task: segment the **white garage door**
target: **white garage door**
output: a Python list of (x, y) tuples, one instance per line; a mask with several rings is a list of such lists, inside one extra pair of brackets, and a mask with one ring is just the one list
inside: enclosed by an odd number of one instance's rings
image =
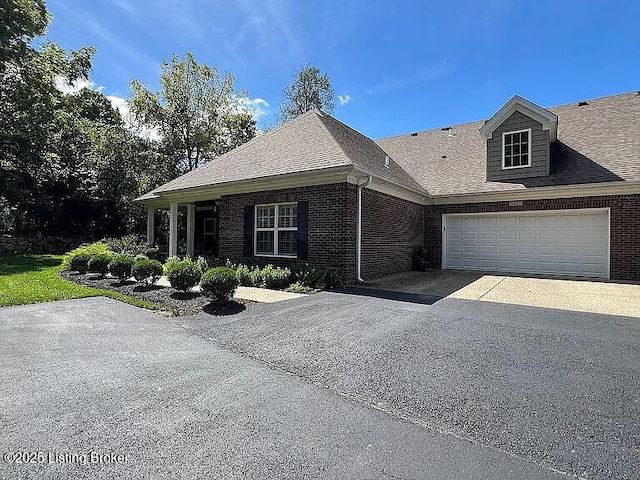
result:
[(592, 210), (566, 210), (562, 211), (443, 215), (443, 268), (473, 270), (609, 278), (609, 213), (607, 209)]

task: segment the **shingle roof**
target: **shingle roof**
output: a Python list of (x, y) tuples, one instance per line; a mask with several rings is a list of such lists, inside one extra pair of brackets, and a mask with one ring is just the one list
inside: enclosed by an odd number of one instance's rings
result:
[(558, 116), (558, 140), (553, 145), (550, 176), (506, 182), (486, 182), (486, 143), (478, 133), (483, 121), (453, 126), (451, 131), (438, 129), (421, 132), (414, 136), (405, 135), (381, 139), (376, 141), (385, 151), (431, 195), (462, 194), (524, 189), (534, 187), (620, 181), (640, 181), (640, 96), (635, 92), (587, 101), (587, 105), (572, 104), (547, 109)]
[(384, 167), (386, 153), (372, 140), (332, 117), (318, 110), (311, 110), (279, 128), (260, 136), (188, 173), (173, 180), (142, 196), (138, 200), (152, 199), (159, 193), (244, 180), (255, 179), (285, 174), (318, 170), (334, 167), (343, 167), (355, 166), (362, 168), (378, 176), (421, 192), (422, 188), (401, 168), (391, 160), (388, 168)]

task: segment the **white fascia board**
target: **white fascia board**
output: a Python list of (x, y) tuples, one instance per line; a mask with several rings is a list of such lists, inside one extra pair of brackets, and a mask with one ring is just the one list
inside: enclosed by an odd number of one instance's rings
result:
[(167, 208), (170, 203), (178, 203), (183, 204), (193, 202), (218, 199), (224, 195), (229, 195), (300, 187), (307, 186), (346, 182), (351, 166), (347, 166), (306, 172), (298, 172), (290, 174), (244, 180), (222, 184), (204, 186), (158, 193), (155, 199), (138, 201), (151, 208)]
[(522, 97), (517, 95), (513, 97), (479, 129), (481, 136), (486, 140), (493, 138), (493, 132), (508, 119), (511, 115), (517, 111), (533, 119), (542, 124), (543, 130), (549, 130), (550, 134), (550, 142), (557, 140), (557, 131), (558, 117), (554, 114)]
[(640, 182), (609, 182), (590, 184), (530, 188), (525, 190), (486, 192), (474, 194), (461, 194), (432, 196), (430, 200), (436, 205), (497, 202), (506, 201), (530, 200), (581, 197), (591, 197), (613, 195), (631, 195), (640, 194)]
[(429, 204), (427, 192), (422, 192), (405, 186), (391, 180), (379, 177), (363, 168), (354, 166), (352, 178), (361, 179), (363, 180), (369, 177), (373, 177), (373, 182), (367, 185), (367, 188), (399, 198), (423, 205)]

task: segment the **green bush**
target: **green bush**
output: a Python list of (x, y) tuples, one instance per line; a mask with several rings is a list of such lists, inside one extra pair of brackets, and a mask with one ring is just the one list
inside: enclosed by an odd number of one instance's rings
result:
[(412, 257), (412, 269), (418, 271), (428, 271), (430, 262), (428, 251), (424, 247), (419, 246), (415, 248)]
[(305, 286), (298, 282), (294, 283), (289, 286), (284, 290), (288, 292), (295, 293), (308, 294), (313, 292), (314, 290), (313, 288)]
[(190, 257), (186, 257), (182, 260), (177, 257), (171, 257), (166, 263), (164, 267), (165, 274), (166, 274), (172, 287), (185, 292), (197, 285), (201, 278), (202, 272), (200, 268)]
[(332, 267), (330, 267), (325, 269), (324, 274), (323, 282), (324, 284), (324, 288), (339, 288), (343, 286), (344, 282), (338, 270)]
[(76, 271), (81, 274), (86, 274), (88, 267), (88, 262), (91, 258), (89, 254), (83, 253), (79, 253), (72, 256), (69, 261), (69, 270)]
[(64, 268), (68, 270), (71, 269), (71, 262), (74, 257), (79, 256), (86, 256), (90, 257), (94, 255), (101, 254), (107, 254), (111, 253), (109, 246), (103, 242), (96, 242), (91, 244), (85, 244), (69, 252), (64, 256), (63, 263)]
[(152, 247), (151, 248), (147, 248), (144, 253), (145, 256), (150, 259), (155, 260), (160, 260), (160, 252), (158, 248)]
[(241, 286), (252, 286), (251, 272), (249, 268), (245, 265), (239, 265), (236, 270), (236, 275)]
[(298, 280), (303, 286), (315, 289), (320, 287), (324, 282), (325, 270), (321, 268), (311, 267), (306, 267), (297, 273)]
[(134, 262), (136, 262), (142, 260), (144, 260), (150, 258), (143, 254), (139, 254), (134, 256)]
[(239, 283), (236, 273), (233, 269), (225, 267), (216, 267), (205, 272), (200, 281), (200, 285), (203, 293), (212, 298), (215, 303), (226, 303), (233, 295)]
[(257, 267), (255, 267), (250, 271), (249, 275), (250, 279), (250, 285), (256, 287), (262, 287), (263, 285), (263, 278), (261, 270)]
[(203, 273), (207, 271), (210, 267), (208, 262), (206, 258), (202, 256), (199, 256), (196, 260), (195, 262)]
[(134, 259), (129, 256), (125, 255), (114, 255), (108, 265), (109, 273), (114, 276), (120, 279), (121, 283), (131, 277), (132, 273), (132, 269), (134, 264)]
[(273, 265), (268, 265), (261, 270), (262, 279), (262, 283), (266, 288), (273, 289), (281, 289), (287, 287), (291, 282), (291, 271), (287, 268), (274, 267)]
[(88, 262), (88, 271), (93, 273), (97, 273), (104, 277), (109, 270), (109, 264), (112, 259), (112, 253), (105, 254), (105, 253), (92, 255)]
[(158, 260), (148, 259), (143, 259), (135, 262), (132, 269), (132, 274), (138, 282), (145, 281), (148, 285), (152, 285), (163, 275), (163, 269), (162, 265)]
[(134, 256), (140, 254), (144, 254), (148, 248), (148, 245), (137, 235), (132, 234), (117, 238), (109, 238), (103, 241), (108, 245), (112, 252), (127, 255)]

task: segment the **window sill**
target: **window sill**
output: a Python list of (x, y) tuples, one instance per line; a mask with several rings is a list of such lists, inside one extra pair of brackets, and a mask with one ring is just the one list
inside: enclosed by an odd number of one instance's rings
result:
[(262, 254), (256, 253), (253, 255), (256, 257), (275, 258), (298, 259), (297, 255), (292, 256), (286, 255), (284, 255)]
[(509, 170), (525, 168), (529, 168), (532, 166), (530, 165), (522, 165), (520, 166), (514, 166), (508, 167), (504, 166), (503, 165), (502, 170)]

